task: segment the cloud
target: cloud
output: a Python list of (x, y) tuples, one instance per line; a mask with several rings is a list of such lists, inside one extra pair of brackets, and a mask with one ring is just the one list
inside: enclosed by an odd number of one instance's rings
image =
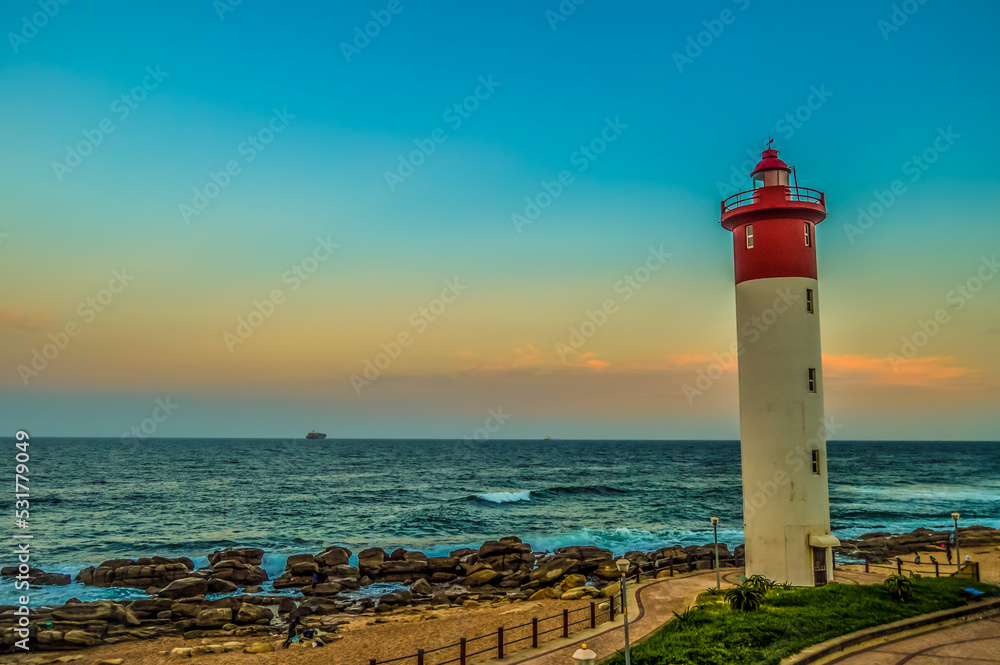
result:
[(956, 364), (951, 356), (918, 357), (903, 361), (882, 357), (871, 357), (863, 355), (831, 355), (823, 354), (823, 368), (825, 379), (842, 380), (879, 385), (914, 386), (923, 387), (953, 387), (955, 383), (953, 379), (970, 375), (968, 368)]
[(0, 309), (0, 327), (5, 327), (18, 329), (28, 331), (42, 331), (52, 328), (52, 314), (47, 310), (43, 309), (39, 309), (28, 311), (15, 306)]

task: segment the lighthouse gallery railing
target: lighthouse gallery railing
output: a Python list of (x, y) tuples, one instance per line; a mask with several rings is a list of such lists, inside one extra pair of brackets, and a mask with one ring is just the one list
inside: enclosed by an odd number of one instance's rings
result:
[[(786, 200), (806, 202), (825, 205), (825, 197), (824, 193), (814, 189), (802, 187), (791, 186), (787, 186)], [(752, 204), (756, 201), (758, 189), (753, 189), (737, 193), (729, 197), (722, 201), (721, 206), (721, 210), (723, 214), (736, 208)]]

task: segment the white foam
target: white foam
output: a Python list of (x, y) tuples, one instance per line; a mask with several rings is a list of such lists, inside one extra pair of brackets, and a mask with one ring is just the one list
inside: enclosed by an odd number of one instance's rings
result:
[(528, 489), (523, 491), (509, 492), (496, 492), (475, 494), (475, 497), (488, 502), (497, 503), (504, 503), (520, 501), (529, 501), (531, 492)]

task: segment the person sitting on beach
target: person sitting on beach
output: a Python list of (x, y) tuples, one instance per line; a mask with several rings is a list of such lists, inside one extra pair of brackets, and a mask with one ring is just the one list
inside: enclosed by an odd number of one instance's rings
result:
[(288, 648), (290, 644), (296, 636), (297, 630), (302, 620), (298, 617), (294, 617), (290, 622), (288, 628), (288, 634), (286, 639), (282, 645), (282, 648)]
[(930, 555), (929, 559), (931, 564), (937, 565), (938, 562), (937, 561), (933, 555)]
[(919, 552), (918, 552), (915, 554), (915, 558), (914, 563), (918, 565), (921, 563), (921, 560)]

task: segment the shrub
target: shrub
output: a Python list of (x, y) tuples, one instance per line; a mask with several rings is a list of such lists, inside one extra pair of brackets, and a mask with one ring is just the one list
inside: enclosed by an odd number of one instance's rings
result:
[(728, 605), (734, 610), (746, 612), (753, 611), (759, 609), (762, 603), (765, 594), (756, 587), (750, 585), (749, 582), (729, 590), (726, 594), (725, 599)]
[(744, 585), (759, 591), (762, 597), (775, 586), (775, 582), (761, 575), (754, 575), (746, 579)]
[(889, 577), (883, 582), (883, 586), (894, 599), (899, 602), (904, 602), (908, 600), (912, 597), (912, 582), (903, 575), (895, 574)]

